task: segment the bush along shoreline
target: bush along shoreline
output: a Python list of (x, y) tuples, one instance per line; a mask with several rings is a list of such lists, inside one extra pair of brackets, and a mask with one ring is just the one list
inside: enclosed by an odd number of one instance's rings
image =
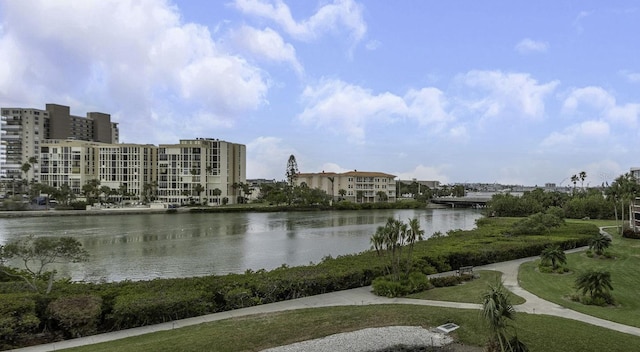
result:
[[(294, 267), (282, 266), (273, 270), (246, 271), (242, 274), (105, 283), (87, 283), (58, 280), (49, 294), (32, 293), (24, 282), (7, 275), (0, 275), (0, 349), (8, 349), (153, 324), (218, 312), (371, 285), (374, 279), (385, 275), (385, 266), (372, 249), (358, 254), (324, 258), (320, 263)], [(514, 225), (519, 220), (506, 218), (484, 218), (477, 221), (477, 228), (469, 231), (451, 231), (445, 236), (435, 236), (427, 240), (415, 242), (412, 271), (427, 274), (454, 270), (462, 266), (474, 266), (538, 255), (547, 246), (556, 245), (563, 249), (585, 246), (599, 230), (595, 225), (587, 223), (569, 223), (550, 229), (542, 234), (513, 234)]]

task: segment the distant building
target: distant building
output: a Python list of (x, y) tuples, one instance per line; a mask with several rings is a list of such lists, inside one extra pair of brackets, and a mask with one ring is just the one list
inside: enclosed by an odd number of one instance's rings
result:
[(305, 183), (308, 187), (321, 189), (334, 198), (340, 197), (340, 191), (344, 190), (344, 198), (349, 201), (365, 203), (380, 201), (380, 194), (384, 194), (388, 202), (396, 202), (396, 191), (395, 180), (396, 176), (380, 172), (365, 172), (356, 170), (343, 173), (326, 172), (316, 173), (298, 173), (295, 179), (296, 186)]
[(2, 146), (0, 150), (0, 177), (4, 178), (40, 181), (39, 163), (34, 163), (24, 176), (21, 167), (40, 154), (40, 146), (43, 140), (50, 139), (64, 140), (69, 139), (107, 143), (118, 143), (119, 137), (118, 123), (112, 122), (109, 114), (97, 112), (89, 112), (86, 117), (70, 115), (70, 107), (56, 104), (47, 104), (45, 110), (30, 108), (1, 108), (1, 129), (0, 141)]
[(64, 185), (68, 185), (76, 196), (81, 196), (83, 187), (90, 180), (96, 179), (100, 181), (100, 185), (116, 190), (125, 190), (130, 197), (136, 199), (141, 199), (145, 184), (151, 184), (156, 180), (157, 168), (157, 147), (153, 145), (123, 144), (112, 144), (73, 140), (44, 140), (41, 146), (40, 159), (41, 183), (58, 188)]
[(163, 202), (185, 204), (195, 200), (199, 203), (219, 204), (225, 197), (232, 204), (237, 202), (238, 196), (243, 196), (241, 188), (236, 186), (241, 183), (246, 183), (246, 146), (216, 139), (202, 138), (180, 140), (180, 144), (162, 144), (158, 146), (158, 199)]

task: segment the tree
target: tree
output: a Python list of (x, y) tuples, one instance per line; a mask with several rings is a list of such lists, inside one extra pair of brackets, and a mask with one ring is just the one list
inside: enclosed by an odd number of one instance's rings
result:
[(158, 185), (156, 181), (152, 181), (148, 183), (144, 183), (143, 188), (143, 202), (147, 203), (152, 202), (156, 199)]
[(216, 198), (216, 204), (220, 204), (219, 197), (222, 193), (222, 192), (219, 188), (215, 188), (213, 191), (213, 194)]
[(340, 189), (339, 188), (338, 193), (342, 200), (346, 196), (347, 192), (345, 189)]
[(584, 295), (588, 293), (590, 298), (593, 300), (597, 298), (600, 298), (606, 301), (611, 301), (610, 291), (613, 290), (612, 282), (610, 272), (599, 270), (589, 270), (578, 275), (575, 282), (576, 288)]
[(599, 233), (599, 234), (592, 238), (589, 242), (589, 249), (593, 250), (597, 255), (602, 255), (606, 249), (610, 246), (612, 241), (609, 237)]
[(100, 180), (96, 179), (90, 179), (92, 180), (88, 180), (86, 184), (82, 186), (82, 191), (86, 198), (87, 198), (87, 202), (90, 204), (94, 203), (99, 197), (101, 193), (100, 186)]
[(194, 190), (197, 193), (198, 197), (198, 201), (201, 202), (201, 193), (206, 189), (199, 183), (195, 185)]
[[(605, 191), (605, 195), (614, 202), (614, 211), (617, 222), (618, 218), (617, 206), (619, 203), (621, 210), (620, 215), (621, 213), (620, 219), (622, 223), (621, 225), (624, 225), (624, 218), (625, 220), (624, 210), (629, 202), (631, 202), (636, 196), (640, 194), (640, 187), (635, 178), (630, 172), (617, 177), (614, 181)], [(620, 234), (624, 227), (619, 225), (619, 226)]]
[(378, 199), (378, 201), (382, 202), (387, 201), (388, 197), (386, 193), (387, 192), (382, 191), (378, 191), (376, 194)]
[(55, 188), (50, 186), (52, 189), (52, 193), (47, 193), (54, 195), (55, 198), (63, 205), (69, 205), (70, 202), (75, 199), (75, 194), (74, 194), (72, 189), (70, 188), (68, 184), (63, 184), (59, 189), (55, 190)]
[(298, 173), (299, 173), (297, 163), (294, 155), (290, 155), (290, 156), (287, 163), (286, 176), (287, 181), (289, 185), (290, 186), (294, 186)]
[(566, 259), (566, 255), (562, 249), (558, 246), (551, 246), (544, 249), (541, 253), (541, 261), (543, 265), (548, 265), (548, 263), (551, 263), (553, 270), (557, 269), (559, 265), (557, 264), (566, 264), (567, 260)]
[[(39, 284), (44, 278), (48, 279), (48, 284), (45, 293), (50, 293), (56, 272), (55, 270), (51, 271), (45, 269), (50, 265), (56, 263), (80, 262), (86, 261), (88, 257), (88, 253), (82, 248), (82, 244), (77, 240), (71, 237), (36, 237), (32, 235), (25, 238), (12, 241), (0, 247), (0, 271), (10, 276), (16, 276), (22, 279), (30, 288), (36, 292), (41, 292)], [(17, 259), (23, 262), (24, 269), (17, 274), (11, 270), (7, 270), (6, 262), (12, 259)]]
[(584, 190), (584, 182), (587, 176), (586, 172), (585, 171), (581, 171), (578, 175), (578, 179), (579, 177), (581, 184), (581, 188), (583, 192)]
[[(419, 221), (415, 219), (409, 221), (409, 225), (390, 216), (384, 226), (379, 226), (370, 240), (372, 247), (380, 257), (388, 257), (388, 263), (386, 267), (387, 272), (391, 277), (392, 281), (400, 281), (402, 268), (404, 265), (408, 272), (411, 268), (412, 250), (416, 241), (421, 240), (424, 233), (420, 228)], [(403, 252), (404, 247), (408, 249), (407, 253)]]
[(364, 195), (364, 191), (360, 190), (356, 192), (356, 197), (358, 203), (359, 201), (359, 203), (363, 201)]
[(517, 338), (517, 334), (510, 338), (508, 331), (509, 325), (509, 321), (515, 319), (515, 311), (509, 300), (508, 292), (502, 283), (499, 282), (494, 285), (490, 285), (488, 291), (482, 295), (482, 316), (488, 325), (491, 334), (487, 346), (487, 351), (529, 351), (524, 343)]

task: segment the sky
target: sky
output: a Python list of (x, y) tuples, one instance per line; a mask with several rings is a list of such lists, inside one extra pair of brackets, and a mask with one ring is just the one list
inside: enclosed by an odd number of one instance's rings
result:
[(284, 179), (289, 155), (295, 155), (300, 172), (378, 171), (395, 175), (402, 179), (435, 180), (445, 184), (475, 182), (520, 185), (569, 184), (571, 175), (586, 171), (585, 185), (598, 186), (640, 165), (638, 153), (640, 106), (640, 5), (637, 1), (553, 0), (530, 1), (304, 0), (83, 0), (0, 0), (0, 107), (44, 108), (47, 103), (70, 105), (72, 114), (82, 116), (91, 111), (108, 112), (119, 125), (121, 142), (148, 144), (177, 143), (180, 139), (213, 138), (247, 145), (247, 178)]

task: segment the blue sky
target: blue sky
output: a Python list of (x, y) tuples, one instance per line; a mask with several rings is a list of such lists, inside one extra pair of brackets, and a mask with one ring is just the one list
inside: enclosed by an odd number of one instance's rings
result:
[(567, 185), (569, 176), (586, 170), (589, 185), (600, 185), (639, 165), (638, 151), (640, 107), (640, 6), (634, 1), (392, 1), (318, 0), (300, 1), (264, 0), (209, 1), (115, 0), (0, 1), (0, 105), (43, 108), (49, 102), (70, 105), (77, 116), (93, 110), (110, 113), (120, 127), (122, 143), (175, 143), (181, 138), (210, 137), (247, 145), (247, 178), (283, 179), (289, 154), (295, 154), (301, 172), (362, 170), (387, 172), (406, 179), (438, 180), (443, 183), (470, 182), (539, 185), (549, 182)]

